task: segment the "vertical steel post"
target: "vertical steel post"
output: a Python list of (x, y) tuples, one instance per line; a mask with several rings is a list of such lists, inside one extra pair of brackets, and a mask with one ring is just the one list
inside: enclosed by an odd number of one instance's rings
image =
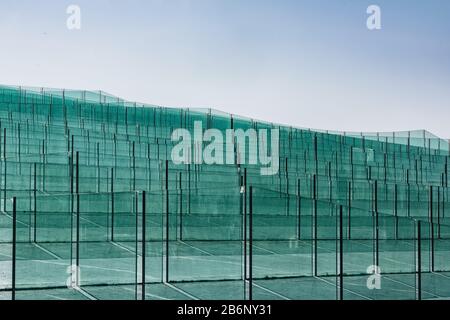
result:
[(144, 190), (142, 193), (142, 267), (142, 300), (146, 300), (146, 193)]
[(317, 264), (318, 250), (318, 219), (317, 214), (318, 216), (317, 209), (317, 176), (313, 174), (313, 220), (314, 218), (313, 227), (313, 259), (313, 272), (314, 276), (318, 276), (318, 268)]
[(253, 299), (252, 281), (253, 279), (253, 267), (252, 269), (253, 263), (253, 188), (254, 187), (250, 186), (249, 191), (249, 300), (252, 301)]
[(394, 236), (397, 241), (398, 239), (399, 224), (398, 221), (398, 186), (396, 183), (394, 186)]
[(169, 226), (170, 222), (169, 221), (169, 172), (169, 162), (170, 161), (166, 160), (165, 173), (165, 180), (166, 202), (166, 253), (165, 259), (166, 265), (166, 275), (165, 279), (168, 284), (169, 282), (169, 236), (170, 238)]
[(343, 257), (344, 253), (343, 246), (343, 207), (341, 204), (339, 207), (339, 299), (342, 300), (344, 299), (344, 272)]
[(80, 266), (80, 205), (79, 184), (79, 153), (77, 150), (76, 155), (76, 285), (78, 288), (79, 284), (79, 271), (78, 273)]
[(375, 215), (375, 229), (376, 235), (375, 240), (376, 238), (375, 248), (376, 252), (375, 259), (375, 264), (378, 268), (379, 264), (379, 222), (378, 203), (378, 181), (375, 180), (374, 189), (374, 195)]
[(297, 239), (300, 240), (301, 238), (301, 190), (300, 179), (298, 179), (297, 182), (297, 198), (298, 204), (297, 202), (298, 209), (297, 216), (298, 214), (297, 223)]
[(111, 211), (111, 241), (114, 242), (114, 231), (115, 225), (114, 227), (115, 221), (115, 203), (114, 184), (114, 168), (111, 168)]
[(13, 213), (12, 240), (12, 290), (11, 294), (12, 300), (16, 300), (16, 261), (17, 239), (17, 222), (16, 201), (16, 197), (13, 197), (13, 204), (12, 202), (13, 209)]
[(421, 245), (421, 220), (417, 221), (417, 280), (416, 278), (417, 286), (417, 299), (420, 300), (422, 299), (421, 294), (422, 289), (421, 286), (421, 278), (422, 266)]
[(429, 217), (430, 223), (431, 243), (431, 271), (434, 272), (435, 260), (435, 253), (434, 255), (435, 247), (435, 243), (434, 226), (434, 222), (433, 203), (434, 199), (433, 198), (433, 186), (430, 186), (429, 193)]
[(348, 184), (348, 222), (348, 238), (350, 241), (351, 237), (351, 228), (352, 224), (351, 219), (351, 215), (352, 197), (352, 181), (349, 181)]
[(37, 235), (37, 196), (36, 198), (37, 192), (37, 176), (36, 178), (37, 173), (36, 171), (37, 165), (38, 164), (34, 163), (34, 176), (33, 195), (34, 199), (33, 206), (33, 242), (36, 243)]

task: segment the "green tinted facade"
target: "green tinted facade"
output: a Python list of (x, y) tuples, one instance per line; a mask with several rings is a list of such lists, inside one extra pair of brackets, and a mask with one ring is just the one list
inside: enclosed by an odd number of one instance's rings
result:
[[(373, 299), (429, 299), (450, 298), (450, 235), (448, 177), (449, 142), (422, 131), (381, 134), (348, 134), (277, 126), (210, 110), (177, 109), (130, 103), (100, 92), (0, 87), (0, 299)], [(275, 175), (261, 176), (259, 165), (174, 164), (171, 158), (173, 129), (184, 128), (192, 132), (195, 121), (201, 121), (204, 129), (279, 129), (279, 170)]]

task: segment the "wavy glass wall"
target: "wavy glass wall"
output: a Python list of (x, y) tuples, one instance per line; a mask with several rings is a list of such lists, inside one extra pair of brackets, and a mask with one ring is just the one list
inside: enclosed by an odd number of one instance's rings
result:
[[(424, 131), (389, 133), (344, 133), (285, 127), (210, 110), (178, 109), (131, 103), (102, 92), (7, 87), (0, 88), (0, 299), (387, 299), (431, 299), (450, 298), (450, 236), (448, 174), (449, 142)], [(217, 129), (224, 133), (228, 129), (279, 129), (279, 169), (271, 175), (261, 175), (261, 164), (175, 164), (170, 157), (175, 143), (171, 138), (173, 130), (182, 128), (194, 132), (195, 122), (201, 122), (203, 129)], [(236, 159), (237, 148), (224, 149), (224, 153)]]

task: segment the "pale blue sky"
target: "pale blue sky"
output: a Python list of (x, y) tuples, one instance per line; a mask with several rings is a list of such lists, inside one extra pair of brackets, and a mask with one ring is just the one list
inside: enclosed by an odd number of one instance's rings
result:
[[(0, 0), (0, 84), (43, 86), (77, 89), (103, 90), (130, 100), (177, 107), (210, 107), (259, 119), (291, 125), (324, 129), (354, 131), (381, 131), (427, 129), (445, 138), (450, 138), (450, 12), (450, 0), (299, 0), (295, 1), (281, 0), (129, 0), (125, 1), (91, 0), (54, 1), (48, 0)], [(382, 31), (369, 31), (366, 27), (366, 9), (371, 4), (380, 5), (382, 12)], [(66, 7), (74, 3), (81, 7), (82, 28), (79, 32), (66, 29)]]

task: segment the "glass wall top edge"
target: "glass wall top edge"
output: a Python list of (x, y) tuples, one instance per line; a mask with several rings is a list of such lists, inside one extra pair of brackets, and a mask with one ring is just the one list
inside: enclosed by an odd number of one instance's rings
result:
[[(92, 103), (104, 104), (111, 103), (119, 103), (126, 107), (138, 107), (161, 108), (176, 110), (184, 110), (190, 112), (201, 114), (207, 114), (230, 118), (237, 120), (259, 123), (258, 124), (287, 130), (292, 129), (315, 132), (324, 134), (348, 136), (349, 137), (370, 139), (389, 138), (395, 139), (399, 138), (426, 139), (434, 139), (448, 142), (448, 140), (441, 138), (434, 134), (426, 130), (422, 129), (405, 131), (379, 132), (364, 132), (346, 131), (330, 130), (311, 128), (281, 124), (271, 122), (233, 114), (212, 108), (198, 108), (184, 107), (162, 106), (145, 103), (129, 101), (104, 91), (100, 90), (85, 90), (65, 89), (44, 87), (26, 86), (8, 85), (0, 84), (0, 89), (23, 91), (39, 95), (50, 96), (62, 98), (69, 100), (79, 100)], [(402, 141), (395, 141), (396, 143), (403, 144)]]

